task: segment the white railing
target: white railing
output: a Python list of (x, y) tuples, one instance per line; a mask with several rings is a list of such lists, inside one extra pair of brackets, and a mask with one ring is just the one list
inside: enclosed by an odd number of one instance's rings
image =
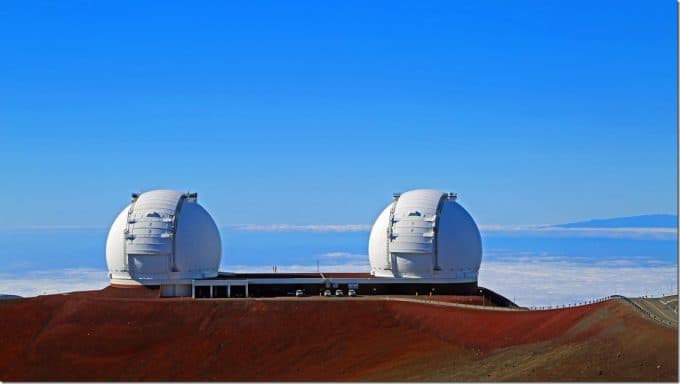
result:
[[(567, 308), (571, 308), (581, 306), (594, 304), (613, 299), (620, 299), (625, 301), (630, 304), (639, 311), (652, 319), (664, 325), (673, 326), (678, 326), (678, 322), (666, 320), (659, 317), (644, 308), (629, 298), (618, 294), (616, 294), (607, 296), (584, 301), (576, 303), (571, 303), (558, 305), (536, 306), (528, 306), (528, 310), (549, 310)], [(660, 298), (670, 296), (665, 294), (659, 294), (658, 296), (650, 295), (641, 296), (640, 298)]]

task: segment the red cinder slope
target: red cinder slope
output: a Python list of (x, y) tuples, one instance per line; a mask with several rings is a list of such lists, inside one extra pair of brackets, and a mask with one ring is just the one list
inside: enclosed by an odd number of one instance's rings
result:
[(677, 380), (677, 330), (661, 326), (645, 318), (620, 300), (576, 308), (548, 311), (491, 311), (404, 302), (354, 299), (302, 298), (298, 300), (217, 300), (157, 299), (157, 292), (144, 290), (144, 297), (135, 297), (134, 290), (109, 288), (102, 291), (37, 297), (0, 305), (0, 380), (225, 380), (312, 380), (316, 381), (365, 380)]

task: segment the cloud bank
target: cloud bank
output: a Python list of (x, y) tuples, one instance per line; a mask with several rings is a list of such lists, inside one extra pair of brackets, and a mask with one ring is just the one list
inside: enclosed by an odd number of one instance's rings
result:
[[(677, 228), (647, 227), (613, 228), (585, 227), (574, 228), (545, 225), (479, 225), (480, 230), (484, 236), (495, 237), (548, 237), (581, 238), (587, 237), (594, 238), (615, 238), (661, 240), (677, 240)], [(369, 232), (372, 225), (364, 224), (311, 224), (305, 225), (283, 224), (240, 224), (226, 227), (231, 230), (255, 232)]]
[(620, 294), (626, 296), (661, 295), (673, 292), (677, 293), (677, 265), (639, 266), (626, 260), (602, 262), (590, 265), (581, 263), (570, 262), (563, 258), (551, 258), (551, 260), (520, 261), (491, 261), (482, 263), (479, 278), (479, 284), (500, 293), (523, 306), (540, 306), (577, 303), (614, 294)]
[[(319, 265), (320, 272), (370, 272), (370, 267), (367, 255), (347, 252), (329, 252), (318, 255)], [(273, 265), (275, 264), (279, 273), (317, 272), (317, 265), (303, 264), (297, 264), (281, 265), (274, 263), (271, 265), (253, 265), (231, 264), (224, 264), (220, 266), (220, 270), (239, 273), (253, 272), (262, 273), (272, 272)]]
[(226, 228), (240, 231), (263, 232), (365, 232), (370, 231), (372, 225), (360, 224), (313, 224), (305, 225), (283, 224), (239, 224), (230, 226)]
[[(370, 267), (367, 261), (365, 264), (357, 263), (349, 263), (326, 265), (320, 265), (320, 272), (370, 272)], [(242, 265), (225, 265), (224, 270), (229, 272), (242, 273), (268, 273), (272, 272), (272, 265), (265, 266), (261, 265), (256, 266)], [(294, 265), (277, 265), (277, 273), (283, 273), (317, 272), (317, 265), (292, 264)]]
[(523, 226), (501, 225), (481, 225), (480, 228), (482, 235), (496, 237), (538, 237), (589, 238), (608, 238), (662, 240), (673, 240), (677, 239), (677, 228), (650, 227), (608, 228), (584, 227), (562, 227), (543, 225), (527, 225)]
[[(658, 264), (642, 265), (628, 259), (610, 260), (593, 263), (576, 262), (566, 257), (546, 255), (535, 256), (521, 255), (517, 257), (490, 261), (483, 261), (479, 276), (479, 284), (505, 296), (522, 306), (539, 306), (573, 304), (614, 294), (629, 296), (658, 295), (677, 293), (677, 264)], [(12, 294), (27, 297), (76, 291), (103, 289), (108, 285), (107, 272), (102, 269), (71, 269), (35, 271), (23, 274), (0, 274), (0, 294)], [(341, 252), (330, 252), (320, 256), (320, 272), (370, 272), (370, 267), (366, 255)], [(221, 265), (220, 270), (231, 272), (272, 272), (272, 265), (227, 265)], [(317, 272), (317, 265), (293, 264), (289, 265), (277, 265), (277, 272)]]
[[(483, 236), (494, 237), (542, 237), (575, 238), (609, 238), (659, 240), (675, 240), (679, 237), (677, 228), (653, 227), (630, 227), (614, 228), (592, 227), (567, 227), (547, 225), (480, 225), (479, 228)], [(222, 228), (228, 230), (251, 232), (289, 232), (322, 233), (370, 232), (372, 225), (368, 224), (308, 224), (304, 225), (292, 224), (236, 224)], [(65, 226), (36, 226), (16, 228), (0, 228), (0, 230), (9, 232), (22, 231), (103, 231), (109, 228), (89, 226)]]
[(24, 297), (30, 297), (47, 294), (53, 294), (78, 291), (95, 290), (101, 289), (109, 285), (108, 272), (104, 270), (81, 268), (75, 268), (73, 269), (47, 270), (35, 271), (19, 274), (0, 274), (0, 294), (9, 294), (18, 295)]

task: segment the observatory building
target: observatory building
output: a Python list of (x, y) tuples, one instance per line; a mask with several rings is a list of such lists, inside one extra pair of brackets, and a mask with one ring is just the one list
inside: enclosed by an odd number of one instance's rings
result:
[(352, 292), (361, 295), (428, 294), (482, 295), (498, 305), (509, 306), (515, 305), (505, 298), (476, 284), (482, 256), (480, 232), (470, 214), (456, 202), (456, 194), (426, 189), (418, 189), (394, 195), (394, 200), (382, 210), (371, 230), (368, 246), (371, 273), (234, 273), (218, 271), (221, 260), (221, 240), (217, 226), (209, 214), (197, 201), (197, 193), (185, 193), (169, 190), (155, 190), (132, 195), (132, 200), (114, 220), (107, 238), (106, 253), (110, 281), (113, 286), (139, 285), (160, 287), (160, 296), (189, 296), (197, 298), (256, 297), (297, 295), (299, 291), (306, 295), (325, 295), (331, 292)]
[(481, 236), (477, 226), (468, 212), (456, 201), (456, 194), (426, 189), (418, 189), (394, 195), (394, 200), (381, 213), (372, 227), (369, 239), (369, 258), (372, 275), (378, 277), (413, 278), (439, 278), (454, 282), (477, 282), (477, 278), (482, 256)]
[(110, 280), (113, 285), (147, 285), (162, 286), (168, 296), (183, 295), (190, 295), (192, 280), (216, 277), (221, 259), (221, 242), (218, 228), (209, 214), (197, 201), (197, 193), (185, 193), (169, 190), (154, 190), (139, 194), (133, 194), (131, 203), (123, 209), (113, 222), (107, 238), (106, 247), (106, 256)]

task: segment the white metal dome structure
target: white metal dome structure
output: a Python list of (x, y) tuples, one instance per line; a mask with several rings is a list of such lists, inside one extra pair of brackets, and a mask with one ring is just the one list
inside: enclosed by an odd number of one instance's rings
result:
[(139, 194), (133, 194), (131, 203), (121, 211), (114, 221), (108, 234), (106, 246), (106, 256), (111, 284), (130, 285), (134, 284), (151, 285), (159, 285), (181, 280), (197, 279), (217, 276), (221, 257), (221, 241), (217, 226), (207, 211), (197, 203), (197, 193), (185, 193), (169, 190), (154, 190)]
[(378, 217), (372, 228), (369, 239), (369, 259), (371, 267), (371, 274), (378, 277), (433, 278), (448, 279), (463, 283), (476, 282), (482, 258), (481, 236), (476, 224), (468, 212), (456, 202), (456, 194), (426, 189), (418, 189), (394, 195), (394, 201), (387, 206)]

